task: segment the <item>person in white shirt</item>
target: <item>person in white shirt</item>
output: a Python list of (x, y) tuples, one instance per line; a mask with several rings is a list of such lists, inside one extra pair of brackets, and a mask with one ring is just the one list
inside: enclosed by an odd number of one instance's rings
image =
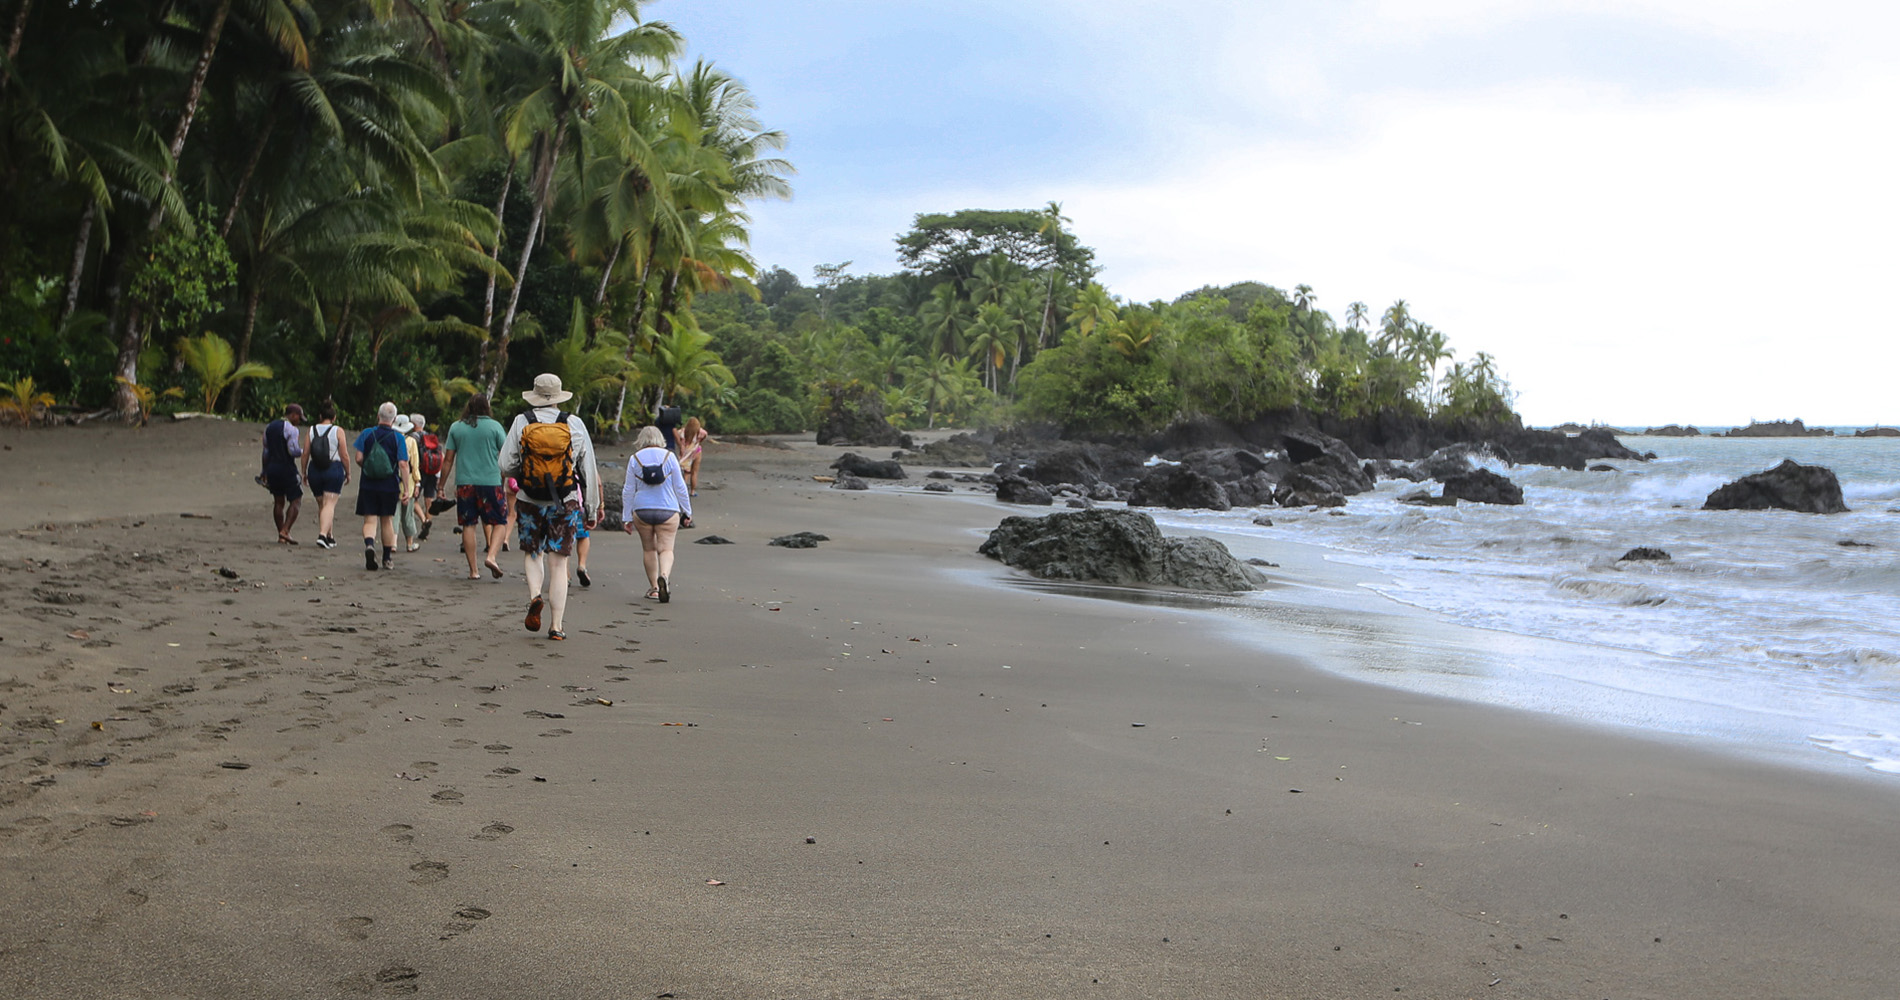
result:
[(679, 527), (692, 516), (690, 491), (683, 477), (678, 459), (667, 449), (662, 431), (657, 426), (646, 426), (639, 431), (634, 441), (637, 451), (629, 458), (621, 506), (624, 531), (639, 533), (643, 548), (643, 563), (649, 582), (648, 598), (664, 603), (670, 602), (675, 540)]
[[(544, 605), (550, 613), (548, 639), (565, 640), (564, 617), (568, 587), (568, 563), (580, 528), (597, 526), (601, 509), (601, 496), (594, 448), (583, 420), (558, 408), (574, 394), (562, 389), (560, 377), (545, 372), (534, 379), (534, 389), (522, 395), (533, 409), (514, 418), (499, 456), (499, 467), (520, 481), (515, 496), (517, 536), (531, 597), (523, 627), (539, 632)], [(547, 442), (559, 442), (565, 428), (566, 456), (546, 453)], [(545, 431), (536, 425), (552, 425)]]

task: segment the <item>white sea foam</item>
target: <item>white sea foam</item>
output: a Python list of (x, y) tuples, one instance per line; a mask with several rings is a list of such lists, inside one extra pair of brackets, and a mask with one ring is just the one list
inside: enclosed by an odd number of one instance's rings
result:
[[(1520, 507), (1414, 508), (1395, 502), (1413, 483), (1387, 482), (1338, 511), (1274, 510), (1270, 529), (1251, 525), (1253, 513), (1156, 512), (1166, 523), (1227, 533), (1271, 559), (1275, 539), (1291, 539), (1326, 546), (1337, 561), (1377, 571), (1367, 589), (1455, 624), (1557, 642), (1509, 670), (1609, 685), (1675, 706), (1652, 712), (1641, 699), (1620, 701), (1608, 720), (1718, 736), (1739, 713), (1777, 722), (1743, 726), (1751, 740), (1770, 732), (1792, 744), (1839, 750), (1879, 770), (1900, 773), (1900, 736), (1811, 737), (1815, 733), (1888, 733), (1900, 712), (1900, 525), (1900, 439), (1645, 439), (1625, 442), (1662, 453), (1653, 463), (1618, 461), (1616, 473), (1494, 466), (1524, 487), (1527, 503)], [(1835, 469), (1852, 512), (1836, 515), (1699, 510), (1707, 494), (1728, 481), (1778, 464), (1784, 458)], [(1622, 553), (1639, 546), (1662, 548), (1674, 557), (1668, 562), (1621, 561)], [(1382, 679), (1403, 682), (1406, 671), (1380, 670)], [(1545, 697), (1519, 692), (1518, 702)]]

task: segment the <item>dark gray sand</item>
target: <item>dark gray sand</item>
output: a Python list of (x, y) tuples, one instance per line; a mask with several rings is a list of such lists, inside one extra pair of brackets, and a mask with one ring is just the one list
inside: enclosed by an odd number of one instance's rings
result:
[[(736, 544), (682, 547), (671, 605), (645, 602), (636, 541), (601, 537), (589, 590), (574, 589), (564, 645), (525, 632), (518, 556), (502, 581), (466, 582), (448, 522), (388, 575), (361, 570), (357, 518), (339, 517), (337, 551), (318, 550), (308, 508), (295, 547), (274, 545), (266, 497), (254, 484), (256, 426), (187, 425), (0, 434), (0, 669), (0, 994), (9, 997), (1094, 997), (1881, 998), (1900, 996), (1900, 786), (1892, 779), (1793, 771), (1521, 714), (1364, 686), (1219, 641), (1196, 614), (973, 582), (1007, 575), (973, 550), (1003, 509), (929, 495), (829, 491), (814, 481), (838, 449), (711, 448), (697, 529)], [(765, 542), (799, 530), (831, 536), (814, 550), (790, 551)]]

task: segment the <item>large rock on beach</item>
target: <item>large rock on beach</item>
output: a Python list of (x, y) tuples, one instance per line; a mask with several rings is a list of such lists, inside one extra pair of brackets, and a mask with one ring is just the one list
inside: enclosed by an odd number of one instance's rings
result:
[(876, 460), (861, 456), (853, 452), (846, 452), (838, 460), (831, 464), (831, 468), (837, 469), (841, 477), (847, 475), (870, 479), (901, 480), (907, 478), (905, 471), (896, 460)]
[(1824, 467), (1802, 465), (1791, 460), (1784, 460), (1779, 466), (1727, 484), (1710, 493), (1702, 508), (1706, 510), (1750, 510), (1783, 509), (1801, 512), (1827, 514), (1848, 512), (1836, 474)]
[(1053, 505), (1053, 495), (1046, 486), (1017, 475), (1004, 475), (999, 477), (996, 487), (996, 498), (1003, 502), (1030, 505)]
[(816, 439), (817, 444), (866, 447), (910, 447), (912, 442), (909, 436), (899, 431), (887, 422), (881, 395), (871, 388), (854, 383), (829, 388), (825, 411), (820, 418)]
[(1468, 473), (1443, 480), (1443, 496), (1456, 498), (1465, 501), (1501, 505), (1521, 505), (1524, 501), (1521, 488), (1507, 478), (1485, 469), (1477, 469)]
[(1163, 465), (1155, 468), (1137, 482), (1127, 501), (1131, 507), (1148, 506), (1175, 509), (1209, 509), (1223, 511), (1231, 509), (1232, 505), (1223, 488), (1212, 479), (1186, 466)]
[(1263, 574), (1233, 557), (1223, 544), (1210, 538), (1164, 538), (1149, 515), (1127, 510), (1097, 509), (1055, 513), (1042, 517), (1013, 516), (1004, 519), (979, 548), (980, 553), (1042, 578), (1102, 582), (1120, 585), (1153, 585), (1208, 592), (1229, 592), (1256, 589), (1267, 581)]

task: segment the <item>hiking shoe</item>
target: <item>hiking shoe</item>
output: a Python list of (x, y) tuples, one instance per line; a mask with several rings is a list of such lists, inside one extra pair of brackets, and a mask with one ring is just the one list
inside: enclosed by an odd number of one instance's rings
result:
[(544, 603), (542, 597), (538, 596), (532, 599), (524, 619), (524, 628), (531, 632), (539, 632), (541, 624), (541, 613)]
[(375, 571), (379, 568), (376, 555), (372, 549), (365, 548), (365, 565), (367, 571)]
[(432, 521), (423, 523), (416, 538), (416, 542), (426, 541), (430, 533), (432, 525)]
[(563, 641), (567, 638), (563, 630), (551, 629), (548, 633), (547, 638), (552, 641)]
[(393, 570), (393, 558), (389, 557), (384, 557), (381, 568), (385, 571)]

